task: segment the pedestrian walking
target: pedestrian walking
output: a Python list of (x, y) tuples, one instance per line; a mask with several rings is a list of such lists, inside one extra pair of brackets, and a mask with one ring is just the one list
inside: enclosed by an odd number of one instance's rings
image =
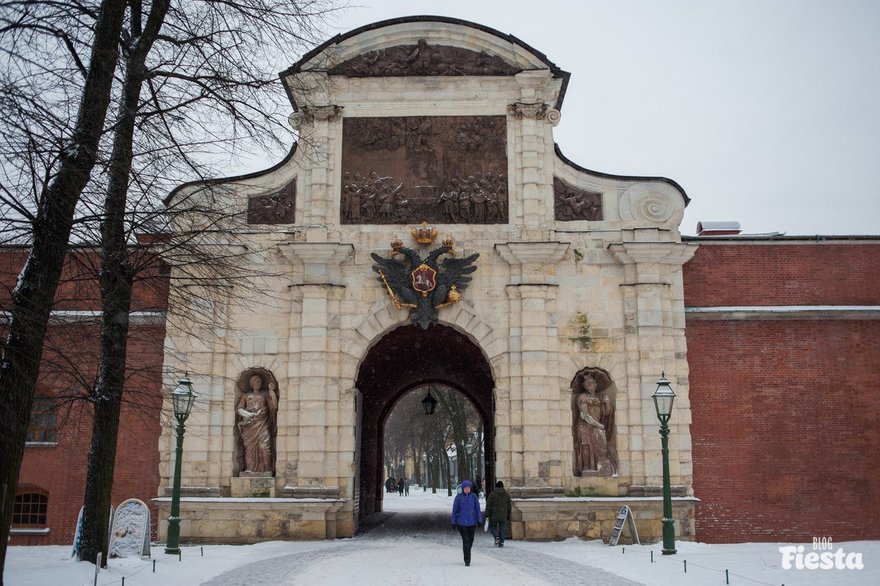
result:
[(405, 478), (404, 481), (404, 488), (405, 496), (409, 496), (410, 489), (410, 485), (411, 483), (409, 478)]
[(458, 530), (462, 539), (463, 552), (465, 565), (469, 567), (471, 559), (471, 551), (476, 529), (482, 522), (482, 516), (478, 496), (472, 492), (473, 485), (468, 479), (461, 482), (462, 492), (456, 495), (453, 505), (451, 521), (453, 528)]
[(505, 489), (502, 481), (498, 480), (495, 484), (495, 489), (488, 496), (486, 502), (486, 516), (489, 522), (489, 528), (494, 538), (496, 547), (503, 547), (506, 534), (506, 528), (507, 524), (510, 519), (512, 505), (510, 497)]

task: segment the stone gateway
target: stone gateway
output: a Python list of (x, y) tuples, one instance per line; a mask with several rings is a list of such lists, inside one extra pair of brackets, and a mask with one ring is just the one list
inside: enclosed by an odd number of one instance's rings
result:
[[(553, 143), (569, 76), (536, 50), (508, 34), (450, 18), (416, 17), (382, 22), (331, 39), (281, 74), (299, 139), (287, 159), (266, 171), (220, 181), (180, 186), (166, 201), (177, 209), (192, 210), (192, 217), (176, 216), (178, 234), (205, 209), (234, 211), (223, 226), (227, 251), (247, 250), (247, 263), (263, 276), (262, 299), (231, 291), (211, 308), (215, 324), (193, 331), (184, 318), (191, 308), (170, 304), (165, 359), (169, 378), (187, 370), (200, 395), (187, 425), (182, 477), (181, 539), (191, 542), (253, 542), (267, 539), (330, 538), (354, 535), (360, 519), (382, 508), (382, 441), (384, 420), (402, 394), (427, 383), (445, 384), (466, 395), (484, 421), (486, 485), (503, 477), (513, 500), (511, 527), (514, 538), (610, 537), (620, 505), (630, 506), (643, 539), (660, 535), (661, 442), (651, 396), (664, 370), (677, 393), (670, 456), (677, 535), (694, 538), (694, 504), (682, 267), (697, 247), (682, 241), (678, 227), (689, 198), (675, 182), (664, 178), (624, 177), (589, 171), (567, 160)], [(172, 486), (173, 428), (167, 427), (161, 441), (161, 485)], [(165, 538), (169, 501), (160, 497), (160, 540)], [(175, 286), (199, 288), (178, 272)]]

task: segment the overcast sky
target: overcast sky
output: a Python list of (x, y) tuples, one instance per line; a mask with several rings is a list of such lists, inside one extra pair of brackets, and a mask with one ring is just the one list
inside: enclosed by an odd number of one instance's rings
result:
[(588, 169), (623, 175), (658, 175), (676, 180), (690, 197), (681, 232), (694, 235), (697, 221), (739, 221), (746, 233), (784, 232), (790, 235), (820, 234), (831, 235), (880, 234), (880, 0), (415, 0), (351, 0), (354, 6), (337, 19), (329, 36), (381, 20), (414, 15), (441, 15), (472, 21), (518, 37), (572, 75), (554, 138), (567, 158)]

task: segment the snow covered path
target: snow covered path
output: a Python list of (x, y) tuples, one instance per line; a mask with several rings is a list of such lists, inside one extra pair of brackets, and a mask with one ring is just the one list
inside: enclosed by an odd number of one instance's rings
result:
[(572, 586), (588, 583), (598, 586), (631, 586), (639, 584), (600, 570), (519, 547), (516, 542), (508, 540), (503, 548), (495, 548), (490, 534), (478, 531), (472, 552), (471, 567), (464, 567), (460, 536), (449, 526), (449, 512), (436, 510), (407, 510), (399, 505), (409, 503), (392, 494), (386, 501), (386, 509), (401, 508), (405, 510), (382, 513), (371, 520), (370, 527), (353, 540), (338, 541), (320, 551), (302, 553), (256, 562), (219, 576), (207, 582), (203, 586), (236, 586), (342, 584), (410, 584), (459, 585), (464, 583)]
[[(864, 569), (786, 569), (780, 543), (711, 544), (676, 541), (676, 556), (660, 556), (661, 544), (609, 547), (600, 541), (584, 541), (574, 538), (559, 542), (529, 542), (508, 540), (502, 550), (494, 547), (490, 536), (480, 530), (476, 536), (470, 568), (463, 565), (460, 537), (448, 524), (453, 499), (443, 491), (434, 494), (415, 489), (410, 496), (384, 494), (384, 513), (374, 517), (356, 538), (322, 541), (276, 541), (244, 546), (222, 545), (183, 545), (181, 557), (164, 554), (162, 543), (153, 545), (151, 559), (143, 560), (138, 557), (111, 560), (95, 579), (95, 566), (70, 559), (70, 546), (9, 547), (3, 583), (16, 586), (93, 586), (169, 586), (262, 586), (273, 585), (388, 586), (402, 584), (433, 586), (472, 584), (514, 586), (592, 584), (608, 586), (643, 584), (653, 586), (722, 586), (727, 582), (735, 586), (874, 586), (880, 583), (880, 541), (834, 543), (834, 547), (863, 556)], [(804, 552), (812, 551), (811, 543), (803, 543)]]

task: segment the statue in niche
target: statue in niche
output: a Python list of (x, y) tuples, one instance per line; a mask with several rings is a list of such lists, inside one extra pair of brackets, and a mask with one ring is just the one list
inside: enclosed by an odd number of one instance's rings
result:
[(247, 369), (239, 378), (237, 384), (240, 395), (235, 411), (236, 426), (238, 430), (239, 468), (241, 477), (264, 476), (274, 476), (276, 425), (276, 417), (278, 406), (277, 382), (270, 371), (260, 368)]
[(574, 459), (573, 472), (575, 476), (611, 476), (617, 474), (617, 457), (614, 442), (614, 421), (616, 389), (607, 372), (598, 368), (585, 368), (577, 373), (572, 383), (572, 403), (574, 450)]

